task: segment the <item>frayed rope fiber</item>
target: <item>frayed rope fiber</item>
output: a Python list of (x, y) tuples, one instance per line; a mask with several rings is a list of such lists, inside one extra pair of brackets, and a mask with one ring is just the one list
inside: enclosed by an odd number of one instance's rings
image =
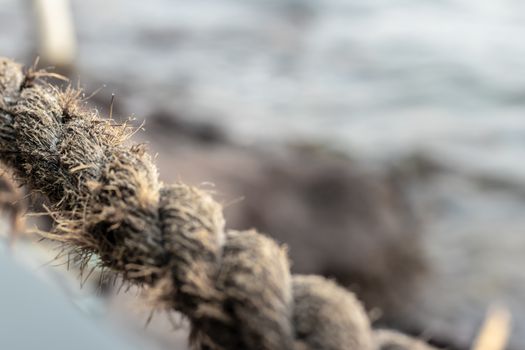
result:
[(254, 231), (225, 231), (221, 206), (205, 191), (182, 184), (166, 185), (158, 181), (157, 170), (143, 146), (125, 143), (133, 131), (126, 125), (117, 125), (110, 120), (101, 118), (95, 110), (89, 110), (81, 99), (81, 92), (70, 88), (62, 90), (41, 80), (47, 73), (31, 69), (24, 71), (22, 65), (0, 57), (0, 159), (14, 170), (18, 181), (46, 197), (57, 225), (45, 237), (64, 243), (81, 256), (98, 255), (103, 268), (119, 273), (125, 281), (149, 287), (159, 305), (182, 312), (191, 323), (191, 343), (195, 349), (253, 349), (270, 350), (285, 349), (306, 350), (323, 349), (346, 350), (388, 349), (383, 335), (378, 343), (363, 308), (352, 293), (321, 277), (291, 275), (286, 251), (272, 240)]

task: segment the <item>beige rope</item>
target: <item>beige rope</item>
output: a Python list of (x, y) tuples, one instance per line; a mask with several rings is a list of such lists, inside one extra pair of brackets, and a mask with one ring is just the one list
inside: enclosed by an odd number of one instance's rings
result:
[(24, 72), (19, 64), (0, 57), (0, 158), (15, 170), (17, 180), (46, 195), (50, 210), (57, 223), (54, 231), (46, 236), (69, 246), (84, 259), (98, 254), (102, 266), (118, 273), (128, 282), (140, 284), (152, 289), (160, 305), (179, 311), (186, 315), (191, 325), (191, 343), (197, 349), (300, 349), (369, 350), (377, 347), (369, 321), (362, 306), (351, 293), (324, 278), (316, 276), (291, 276), (286, 251), (272, 240), (254, 231), (225, 231), (221, 206), (206, 192), (183, 184), (165, 185), (159, 182), (156, 169), (143, 147), (136, 145), (128, 146), (125, 142), (132, 132), (127, 125), (116, 125), (86, 107), (80, 98), (80, 92), (72, 89), (61, 90), (37, 79), (47, 73), (31, 70)]

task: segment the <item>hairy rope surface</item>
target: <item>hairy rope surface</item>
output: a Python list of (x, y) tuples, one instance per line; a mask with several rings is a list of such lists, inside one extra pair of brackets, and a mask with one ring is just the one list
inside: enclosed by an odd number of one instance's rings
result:
[(18, 180), (44, 195), (49, 200), (49, 208), (56, 221), (56, 228), (47, 237), (65, 243), (82, 257), (99, 256), (102, 266), (118, 273), (127, 281), (151, 288), (160, 304), (183, 313), (191, 323), (191, 342), (196, 349), (312, 350), (316, 349), (355, 350), (402, 348), (398, 343), (389, 344), (384, 335), (376, 336), (362, 306), (351, 293), (320, 276), (291, 276), (286, 251), (270, 239), (254, 231), (225, 231), (221, 207), (207, 192), (182, 184), (166, 185), (159, 182), (155, 166), (143, 146), (124, 143), (131, 134), (130, 128), (100, 117), (96, 111), (87, 108), (81, 98), (81, 92), (70, 88), (62, 90), (38, 79), (47, 73), (33, 70), (23, 71), (22, 66), (10, 60), (0, 58), (0, 159), (15, 170)]

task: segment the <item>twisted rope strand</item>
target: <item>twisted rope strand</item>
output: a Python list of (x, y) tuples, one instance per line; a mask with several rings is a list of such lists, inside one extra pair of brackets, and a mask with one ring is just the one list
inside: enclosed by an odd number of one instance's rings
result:
[(98, 255), (102, 266), (118, 273), (127, 281), (147, 286), (155, 291), (159, 303), (187, 315), (191, 325), (191, 341), (195, 349), (235, 350), (240, 349), (285, 350), (343, 349), (370, 350), (377, 347), (369, 321), (361, 305), (352, 294), (333, 283), (318, 276), (291, 276), (286, 251), (272, 240), (254, 231), (225, 231), (221, 206), (206, 192), (180, 183), (166, 186), (158, 181), (156, 168), (142, 146), (125, 144), (132, 130), (126, 125), (116, 125), (86, 107), (80, 98), (80, 92), (69, 88), (62, 91), (36, 78), (46, 73), (32, 71), (24, 72), (21, 65), (0, 57), (0, 159), (15, 170), (18, 181), (45, 195), (57, 224), (52, 233), (46, 236), (70, 246), (82, 256)]

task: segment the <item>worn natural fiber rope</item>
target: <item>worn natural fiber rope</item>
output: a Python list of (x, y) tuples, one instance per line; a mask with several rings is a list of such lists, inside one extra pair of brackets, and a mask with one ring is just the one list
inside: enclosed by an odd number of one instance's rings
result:
[(0, 158), (14, 170), (18, 179), (35, 191), (41, 192), (49, 201), (49, 209), (57, 223), (54, 231), (45, 236), (65, 243), (83, 257), (98, 254), (102, 266), (118, 273), (127, 281), (149, 287), (161, 304), (183, 313), (190, 320), (192, 345), (199, 349), (304, 349), (365, 350), (389, 346), (382, 335), (380, 343), (376, 341), (363, 307), (351, 293), (320, 276), (291, 276), (285, 249), (270, 239), (254, 231), (225, 231), (221, 207), (205, 191), (182, 184), (164, 185), (158, 180), (155, 166), (142, 146), (124, 143), (130, 134), (130, 128), (99, 117), (96, 111), (88, 109), (81, 100), (79, 91), (70, 88), (61, 90), (38, 79), (47, 73), (33, 70), (23, 71), (22, 66), (10, 60), (0, 58)]

